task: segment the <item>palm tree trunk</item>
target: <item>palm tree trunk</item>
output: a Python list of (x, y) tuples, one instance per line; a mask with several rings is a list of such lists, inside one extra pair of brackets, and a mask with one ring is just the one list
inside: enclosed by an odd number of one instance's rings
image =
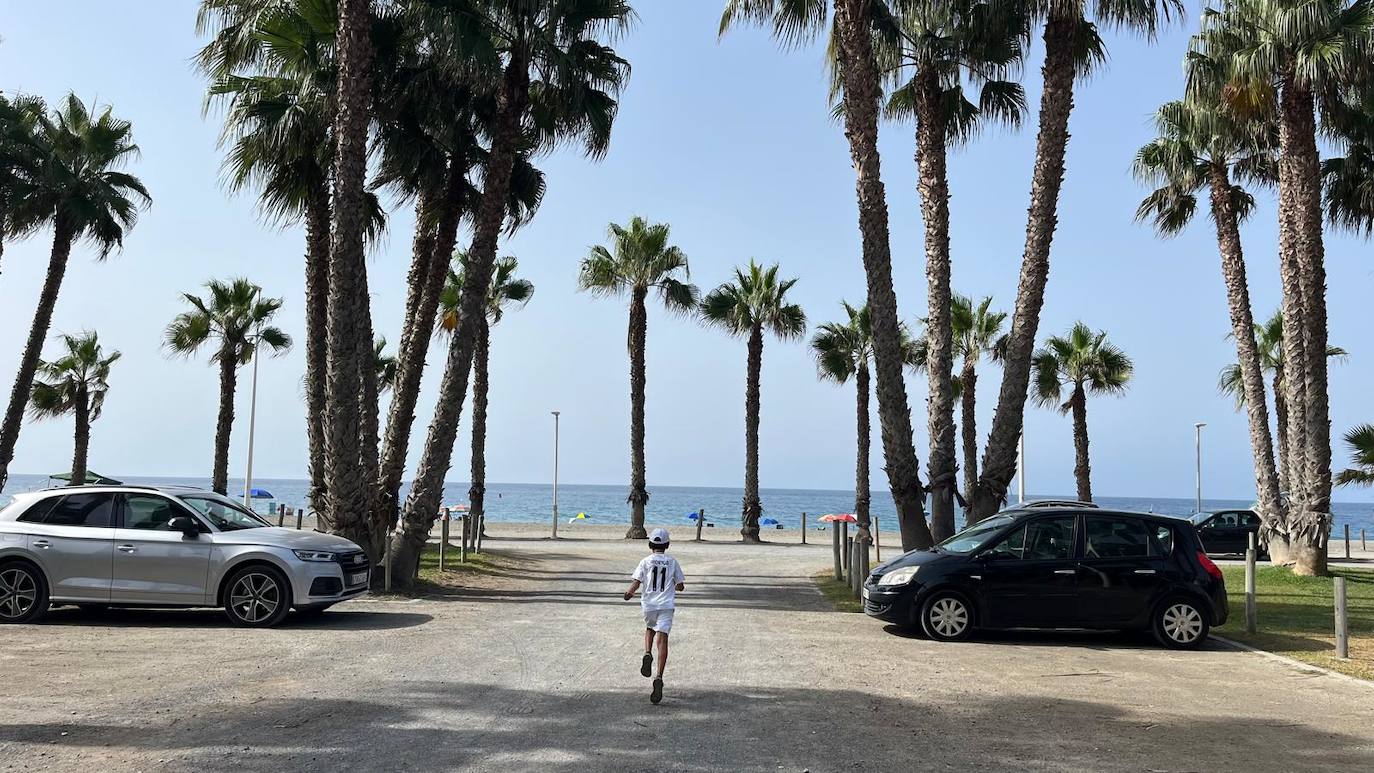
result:
[(74, 234), (65, 217), (59, 214), (54, 225), (54, 235), (48, 269), (7, 408), (0, 430), (0, 489), (4, 486), (8, 476), (8, 466), (13, 458), (25, 410), (28, 404), (36, 371), (50, 326), (53, 312), (60, 290), (69, 258)]
[(926, 68), (919, 74), (916, 90), (918, 191), (921, 201), (925, 238), (925, 260), (928, 285), (928, 308), (926, 326), (928, 346), (927, 369), (928, 376), (929, 486), (931, 497), (931, 533), (936, 543), (954, 534), (957, 475), (955, 459), (954, 401), (952, 388), (953, 356), (951, 309), (949, 222), (949, 192), (946, 161), (946, 134), (939, 72)]
[(486, 439), (489, 380), (489, 347), (490, 323), (484, 316), (477, 330), (477, 341), (473, 356), (473, 422), (471, 442), (471, 476), (469, 492), (469, 516), (477, 524), (483, 524), (485, 485), (485, 443)]
[(965, 501), (970, 502), (978, 479), (977, 470), (976, 397), (976, 366), (974, 362), (965, 360), (960, 374), (961, 392), (961, 417), (962, 449)]
[(1314, 104), (1311, 92), (1288, 79), (1284, 80), (1280, 101), (1280, 198), (1287, 215), (1281, 218), (1281, 253), (1284, 319), (1284, 355), (1290, 417), (1290, 470), (1296, 478), (1289, 514), (1289, 546), (1295, 574), (1325, 575), (1331, 489), (1329, 415), (1327, 392), (1325, 278), (1322, 232), (1319, 161), (1316, 144)]
[[(1282, 542), (1287, 532), (1284, 513), (1280, 506), (1279, 485), (1270, 430), (1262, 368), (1254, 333), (1254, 323), (1238, 221), (1232, 198), (1232, 186), (1224, 164), (1213, 164), (1211, 170), (1211, 207), (1216, 226), (1224, 281), (1242, 381), (1242, 392), (1247, 410), (1256, 484), (1258, 509), (1268, 540)], [(1276, 541), (1273, 535), (1282, 535)]]
[(855, 171), (859, 222), (871, 320), (881, 434), (889, 484), (896, 507), (904, 551), (932, 546), (933, 542), (924, 514), (924, 492), (919, 477), (919, 464), (912, 438), (911, 416), (903, 373), (904, 355), (893, 281), (887, 205), (878, 146), (878, 101), (882, 92), (872, 49), (870, 0), (834, 0), (841, 76), (844, 86), (845, 127)]
[(466, 270), (466, 279), (459, 301), (458, 323), (450, 341), (439, 398), (413, 485), (405, 503), (402, 524), (393, 538), (393, 581), (405, 586), (412, 583), (417, 573), (420, 555), (443, 496), (444, 475), (448, 471), (469, 378), (479, 323), (485, 313), (498, 240), (505, 220), (507, 198), (517, 144), (521, 141), (521, 121), (528, 103), (529, 79), (528, 64), (518, 55), (507, 64), (498, 99), (494, 134), (484, 173), (485, 188), (476, 222)]
[(429, 343), (433, 330), (440, 298), (465, 204), (463, 193), (467, 167), (465, 161), (456, 157), (451, 160), (442, 198), (436, 205), (439, 213), (437, 223), (431, 230), (417, 227), (402, 336), (398, 345), (396, 382), (393, 387), (376, 495), (380, 510), (394, 527), (399, 508), (399, 494)]
[(1082, 384), (1076, 384), (1070, 399), (1072, 417), (1075, 454), (1075, 475), (1078, 501), (1093, 502), (1090, 475), (1089, 442), (1086, 413), (1086, 396)]
[(1281, 363), (1275, 367), (1272, 379), (1272, 388), (1275, 404), (1275, 419), (1278, 454), (1278, 469), (1279, 483), (1281, 492), (1288, 492), (1291, 485), (1289, 465), (1288, 442), (1288, 417), (1285, 379), (1283, 366)]
[(78, 486), (84, 484), (87, 476), (88, 455), (90, 432), (90, 421), (89, 398), (85, 388), (80, 388), (74, 407), (75, 428), (74, 433), (74, 451), (69, 485)]
[(628, 340), (630, 359), (630, 394), (631, 410), (630, 433), (631, 457), (631, 479), (628, 500), (632, 508), (630, 525), (626, 535), (627, 539), (644, 539), (648, 536), (645, 527), (645, 509), (649, 496), (646, 486), (645, 433), (647, 312), (646, 307), (647, 288), (635, 287), (632, 292), (629, 320)]
[(212, 490), (223, 495), (227, 494), (228, 461), (231, 434), (234, 417), (234, 400), (236, 388), (236, 375), (237, 361), (234, 344), (225, 341), (217, 357), (220, 369), (220, 387), (219, 404), (213, 455)]
[(748, 355), (745, 408), (746, 420), (744, 493), (742, 503), (742, 538), (748, 542), (761, 542), (759, 522), (762, 512), (759, 489), (759, 451), (758, 434), (760, 415), (761, 364), (763, 351), (763, 333), (761, 325), (755, 324), (750, 331), (747, 344)]
[(369, 116), (372, 53), (370, 1), (366, 0), (338, 0), (337, 58), (339, 65), (334, 132), (336, 146), (333, 159), (334, 182), (328, 302), (327, 342), (328, 350), (325, 415), (326, 439), (325, 511), (332, 530), (360, 545), (376, 562), (380, 557), (380, 547), (373, 539), (369, 487), (363, 466), (364, 454), (360, 445), (366, 435), (364, 408), (364, 370), (371, 371), (372, 342), (367, 304), (364, 251), (364, 186), (366, 170), (366, 139)]
[(996, 512), (1006, 500), (1006, 491), (1017, 470), (1017, 444), (1023, 429), (1024, 409), (1028, 391), (1032, 357), (1049, 271), (1050, 250), (1057, 221), (1057, 205), (1065, 168), (1069, 118), (1073, 107), (1076, 38), (1080, 19), (1074, 14), (1053, 10), (1047, 20), (1043, 37), (1046, 51), (1042, 72), (1043, 83), (1035, 161), (1032, 178), (1026, 244), (1011, 328), (1008, 337), (998, 402), (983, 457), (981, 473), (970, 503), (969, 520), (974, 523)]
[(311, 195), (306, 218), (307, 241), (306, 260), (306, 374), (305, 381), (310, 480), (309, 502), (316, 515), (318, 528), (327, 530), (329, 525), (324, 507), (325, 497), (325, 440), (324, 411), (326, 399), (327, 351), (327, 318), (329, 278), (329, 231), (331, 214), (328, 189), (322, 186)]
[(857, 442), (855, 496), (855, 516), (857, 523), (857, 540), (862, 544), (868, 544), (872, 541), (870, 505), (871, 501), (870, 486), (870, 412), (869, 405), (870, 377), (867, 362), (859, 363), (856, 373)]

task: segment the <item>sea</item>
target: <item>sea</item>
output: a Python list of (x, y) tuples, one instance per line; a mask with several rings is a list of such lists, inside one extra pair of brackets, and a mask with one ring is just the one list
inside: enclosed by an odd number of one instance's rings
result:
[[(743, 492), (740, 488), (668, 486), (652, 486), (645, 520), (658, 524), (692, 524), (691, 515), (704, 510), (707, 522), (718, 528), (732, 526), (739, 521)], [(800, 527), (802, 513), (807, 513), (809, 526), (822, 514), (853, 512), (853, 491), (812, 489), (762, 489), (763, 517), (777, 521), (764, 528), (796, 529)], [(585, 513), (578, 523), (628, 524), (630, 512), (625, 485), (559, 484), (558, 509), (562, 524)], [(486, 499), (487, 518), (494, 523), (549, 523), (552, 516), (553, 488), (550, 484), (488, 483)], [(1104, 508), (1188, 516), (1196, 510), (1194, 498), (1097, 496), (1097, 503)], [(254, 479), (253, 486), (273, 495), (253, 501), (259, 512), (269, 512), (282, 503), (296, 509), (308, 506), (308, 481), (296, 479)], [(1334, 535), (1339, 537), (1347, 524), (1357, 539), (1361, 527), (1374, 534), (1374, 503), (1336, 502), (1332, 507), (1335, 520)], [(12, 475), (0, 495), (0, 507), (14, 494), (62, 484), (42, 475)], [(128, 484), (209, 486), (207, 479), (134, 476), (113, 476)], [(895, 506), (883, 490), (875, 486), (870, 510), (883, 523), (895, 525)], [(466, 506), (468, 482), (445, 483), (444, 507)], [(1253, 502), (1242, 500), (1203, 499), (1204, 510), (1249, 507)], [(243, 479), (230, 479), (228, 490), (232, 496), (243, 492)], [(1066, 494), (1035, 494), (1027, 499), (1073, 499)]]

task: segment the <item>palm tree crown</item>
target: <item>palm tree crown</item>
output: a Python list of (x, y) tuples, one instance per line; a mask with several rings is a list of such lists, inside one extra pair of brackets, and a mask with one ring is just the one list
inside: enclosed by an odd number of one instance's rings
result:
[(785, 340), (802, 337), (806, 329), (806, 317), (800, 306), (787, 302), (786, 295), (798, 280), (794, 278), (778, 280), (779, 265), (775, 264), (765, 269), (751, 259), (748, 269), (736, 268), (734, 281), (722, 284), (706, 295), (701, 304), (701, 313), (706, 322), (737, 336), (747, 335), (756, 327)]
[(677, 247), (669, 244), (670, 228), (667, 224), (650, 224), (642, 217), (635, 216), (626, 227), (612, 223), (608, 229), (612, 247), (596, 245), (582, 262), (578, 279), (579, 289), (601, 296), (612, 297), (627, 293), (632, 294), (656, 290), (664, 306), (673, 311), (686, 312), (696, 308), (698, 287), (682, 280), (691, 278), (686, 255)]
[(236, 366), (250, 362), (259, 345), (266, 345), (272, 354), (281, 354), (290, 348), (291, 338), (279, 328), (267, 324), (281, 307), (282, 299), (261, 297), (261, 289), (243, 277), (227, 281), (211, 280), (205, 284), (209, 294), (204, 298), (188, 293), (182, 297), (193, 309), (178, 315), (167, 328), (165, 345), (172, 354), (191, 355), (212, 338), (218, 340), (220, 347), (211, 358), (216, 362), (227, 356)]
[[(1254, 332), (1262, 370), (1270, 374), (1282, 371), (1284, 366), (1284, 353), (1283, 340), (1284, 322), (1282, 309), (1276, 311), (1266, 322), (1254, 324)], [(1244, 407), (1245, 403), (1240, 365), (1236, 363), (1230, 363), (1221, 369), (1218, 379), (1218, 389), (1220, 393), (1234, 398), (1238, 408)], [(1327, 346), (1327, 357), (1340, 359), (1347, 356), (1348, 352), (1339, 346)]]
[(30, 409), (35, 418), (51, 418), (73, 413), (84, 400), (91, 422), (99, 418), (107, 391), (111, 365), (121, 357), (120, 351), (104, 354), (95, 332), (86, 332), (79, 336), (61, 335), (63, 354), (55, 360), (39, 362), (38, 377), (33, 386)]
[(872, 359), (872, 336), (870, 316), (866, 305), (857, 309), (846, 301), (841, 303), (848, 317), (847, 322), (829, 322), (819, 325), (810, 343), (817, 361), (818, 373), (821, 378), (844, 384)]
[(1057, 407), (1062, 413), (1068, 413), (1071, 407), (1068, 402), (1061, 403), (1063, 386), (1072, 386), (1096, 393), (1114, 395), (1123, 393), (1133, 374), (1133, 365), (1129, 357), (1120, 349), (1106, 340), (1106, 331), (1095, 332), (1079, 321), (1063, 336), (1050, 336), (1033, 358), (1035, 381), (1035, 397), (1041, 405)]
[(1356, 427), (1347, 432), (1344, 439), (1351, 452), (1353, 467), (1343, 470), (1336, 475), (1334, 482), (1338, 485), (1374, 486), (1374, 426), (1367, 424)]
[[(502, 319), (506, 305), (514, 303), (521, 305), (528, 303), (534, 292), (534, 284), (528, 280), (514, 277), (518, 267), (518, 259), (512, 256), (504, 256), (495, 260), (490, 288), (487, 313), (490, 324), (496, 324)], [(440, 299), (439, 308), (439, 323), (435, 333), (450, 333), (457, 327), (459, 301), (465, 281), (464, 265), (466, 261), (466, 250), (461, 250), (454, 255)]]

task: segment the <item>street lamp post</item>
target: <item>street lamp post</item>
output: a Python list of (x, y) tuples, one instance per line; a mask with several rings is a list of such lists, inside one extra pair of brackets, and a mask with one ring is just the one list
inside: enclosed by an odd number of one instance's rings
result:
[(1197, 422), (1195, 425), (1196, 487), (1196, 512), (1202, 512), (1202, 469), (1201, 446), (1201, 429), (1206, 426), (1206, 422)]
[(557, 539), (558, 515), (558, 478), (559, 456), (559, 411), (551, 411), (555, 421), (553, 489), (552, 518), (552, 538)]
[[(244, 506), (252, 510), (251, 500), (255, 431), (256, 397), (257, 389), (259, 353), (261, 341), (261, 321), (258, 321), (252, 341), (253, 349), (253, 369), (251, 389), (246, 468), (245, 473)], [(253, 305), (255, 306), (261, 295), (261, 287), (256, 287), (254, 296)]]
[(1018, 482), (1018, 504), (1024, 503), (1026, 490), (1025, 483), (1025, 457), (1024, 428), (1018, 440), (1017, 478)]

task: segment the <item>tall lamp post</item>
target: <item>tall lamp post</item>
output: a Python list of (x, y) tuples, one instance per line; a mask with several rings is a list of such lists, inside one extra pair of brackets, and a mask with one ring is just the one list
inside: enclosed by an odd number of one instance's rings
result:
[(1195, 426), (1196, 486), (1196, 512), (1202, 512), (1202, 470), (1201, 447), (1201, 429), (1206, 426), (1206, 422), (1196, 422)]
[(1018, 504), (1024, 503), (1026, 490), (1025, 481), (1025, 457), (1024, 428), (1018, 440), (1017, 476), (1018, 484)]
[[(252, 510), (251, 498), (252, 486), (255, 429), (256, 398), (258, 375), (258, 365), (261, 340), (261, 321), (258, 321), (252, 340), (253, 348), (253, 369), (251, 389), (246, 468), (245, 472), (244, 507)], [(261, 287), (256, 287), (253, 302), (255, 306), (262, 293)]]
[(559, 421), (560, 411), (551, 411), (555, 421), (553, 489), (552, 518), (552, 538), (557, 539), (558, 515), (558, 478), (559, 456)]

